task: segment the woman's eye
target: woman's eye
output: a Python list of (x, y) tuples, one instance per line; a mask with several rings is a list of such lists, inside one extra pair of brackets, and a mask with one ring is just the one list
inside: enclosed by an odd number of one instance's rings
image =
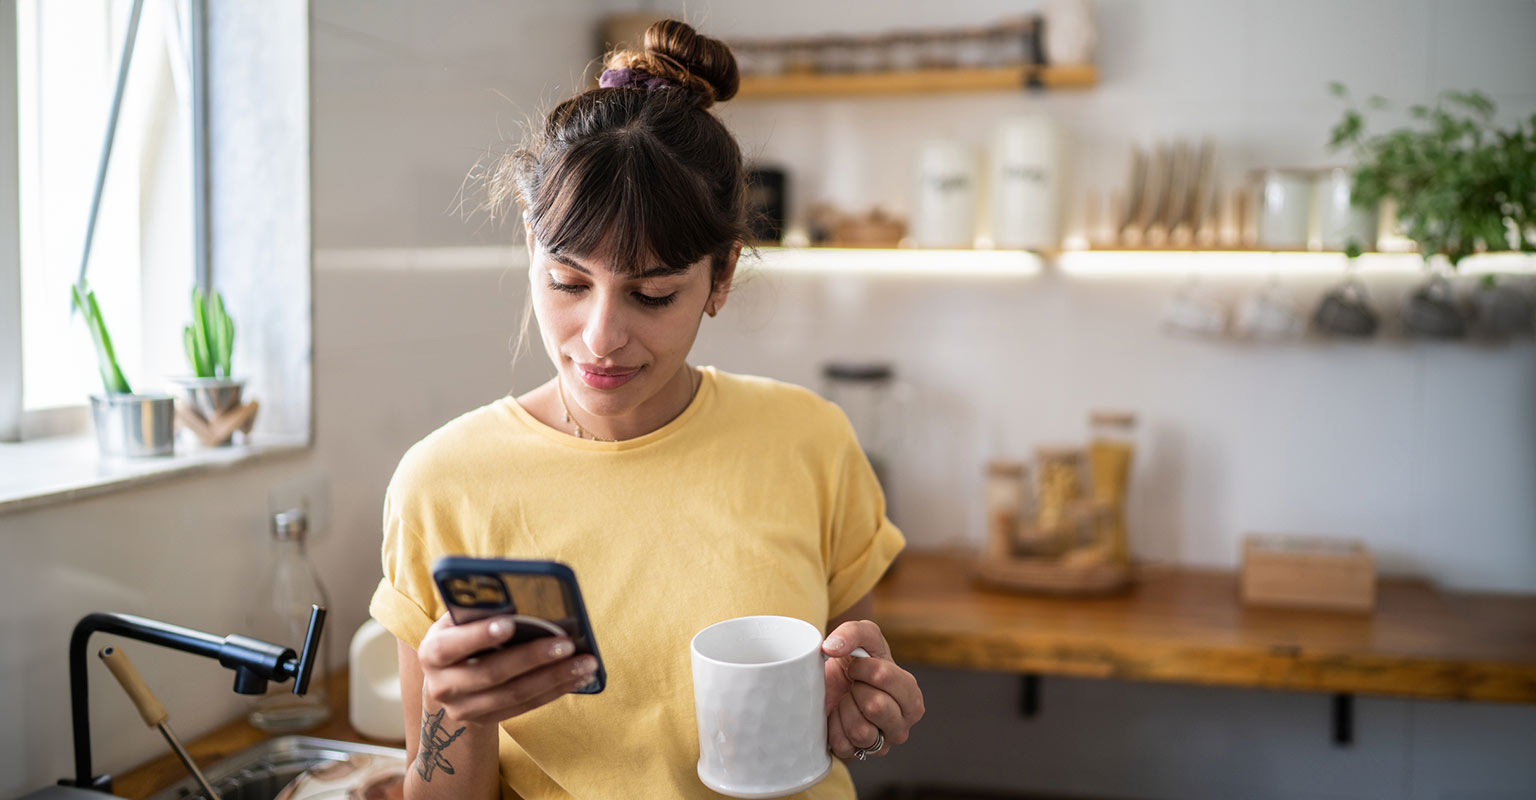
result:
[(577, 284), (567, 284), (559, 281), (551, 275), (548, 280), (549, 288), (553, 290), (573, 294), (578, 294), (587, 287)]
[(635, 292), (634, 297), (643, 305), (655, 308), (665, 307), (673, 303), (677, 296), (676, 292), (662, 296), (653, 296), (640, 292)]

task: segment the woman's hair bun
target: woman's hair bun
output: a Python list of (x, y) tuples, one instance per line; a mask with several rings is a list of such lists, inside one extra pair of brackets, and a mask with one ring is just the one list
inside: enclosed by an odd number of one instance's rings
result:
[(730, 48), (722, 41), (699, 33), (687, 23), (675, 20), (659, 20), (645, 31), (643, 51), (621, 51), (611, 54), (605, 62), (609, 69), (629, 68), (666, 80), (701, 94), (706, 107), (714, 102), (723, 102), (735, 96), (739, 88), (740, 76), (736, 60)]

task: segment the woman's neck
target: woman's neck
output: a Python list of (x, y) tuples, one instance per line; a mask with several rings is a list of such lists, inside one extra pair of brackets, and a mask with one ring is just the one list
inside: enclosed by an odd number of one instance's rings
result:
[(621, 441), (640, 437), (659, 429), (680, 415), (690, 404), (702, 380), (698, 371), (685, 364), (657, 393), (632, 411), (623, 415), (599, 416), (588, 413), (566, 389), (558, 373), (554, 381), (555, 398), (559, 405), (556, 428), (579, 437), (601, 441)]

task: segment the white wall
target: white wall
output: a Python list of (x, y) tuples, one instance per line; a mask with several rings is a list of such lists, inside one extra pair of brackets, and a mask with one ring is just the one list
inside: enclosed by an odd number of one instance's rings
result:
[[(1008, 282), (849, 279), (758, 275), (704, 331), (698, 361), (815, 384), (816, 365), (829, 356), (893, 357), (933, 414), (899, 468), (894, 492), (914, 541), (933, 542), (971, 533), (975, 483), (992, 429), (1011, 450), (1075, 435), (1090, 404), (1133, 405), (1145, 420), (1137, 503), (1143, 552), (1200, 563), (1230, 563), (1234, 537), (1249, 525), (1363, 534), (1399, 568), (1423, 570), (1458, 585), (1536, 589), (1533, 350), (1394, 344), (1252, 348), (1162, 339), (1149, 326), (1173, 278), (1122, 278), (1093, 283), (1058, 275)], [(126, 610), (219, 633), (239, 631), (265, 539), (268, 488), (310, 473), (330, 477), (333, 521), (312, 547), (333, 596), (335, 632), (345, 634), (361, 622), (377, 572), (379, 499), (401, 451), (444, 420), (545, 374), (537, 349), (511, 376), (508, 355), (521, 306), (522, 276), (495, 269), (401, 268), (398, 253), (362, 269), (323, 259), (315, 278), (316, 447), (305, 455), (0, 517), (0, 705), (22, 712), (0, 737), (0, 796), (37, 788), (71, 771), (64, 652), (71, 624), (87, 610)], [(1536, 735), (1536, 712), (1522, 707), (1362, 699), (1356, 748), (1331, 749), (1324, 696), (1047, 679), (1040, 719), (1017, 719), (1012, 676), (922, 669), (931, 714), (914, 743), (857, 774), (866, 789), (892, 778), (1109, 796), (1165, 798), (1528, 798), (1536, 784), (1526, 746)], [(379, 3), (315, 0), (312, 35), (314, 241), (320, 249), (505, 243), (511, 236), (445, 215), (469, 166), (505, 127), (566, 91), (588, 58), (597, 3)], [(1532, 66), (1519, 31), (1533, 29), (1532, 3), (1457, 3), (1105, 3), (1104, 86), (1060, 101), (1099, 127), (1082, 137), (1119, 175), (1127, 141), (1169, 131), (1226, 132), (1250, 150), (1313, 160), (1335, 112), (1319, 85), (1337, 72), (1362, 90), (1424, 92), (1441, 85), (1492, 88), (1504, 109), (1531, 108)], [(989, 20), (1010, 4), (839, 4), (689, 3), (708, 31), (809, 29), (855, 20), (950, 24)], [(127, 644), (184, 739), (197, 736), (238, 711), (225, 670)], [(93, 678), (98, 770), (122, 771), (164, 747), (100, 673)], [(880, 101), (858, 111), (782, 109), (785, 136), (807, 119), (843, 117), (829, 145), (813, 127), (803, 149), (814, 160), (860, 117), (889, 137), (936, 115), (929, 106)], [(938, 100), (938, 108), (988, 119), (1015, 97)], [(725, 104), (750, 141), (774, 112)], [(1209, 68), (1200, 53), (1226, 53)]]

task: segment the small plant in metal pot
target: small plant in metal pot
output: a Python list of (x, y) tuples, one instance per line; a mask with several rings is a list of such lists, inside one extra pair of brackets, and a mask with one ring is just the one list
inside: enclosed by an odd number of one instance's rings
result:
[(93, 291), (83, 282), (71, 286), (71, 303), (85, 320), (93, 342), (105, 393), (90, 395), (93, 424), (96, 432), (99, 451), (104, 455), (134, 457), (171, 455), (174, 449), (174, 404), (171, 395), (155, 393), (134, 393), (120, 367), (99, 305)]
[[(1410, 124), (1383, 133), (1367, 136), (1365, 114), (1355, 106), (1343, 84), (1333, 83), (1329, 89), (1350, 104), (1331, 132), (1330, 146), (1351, 149), (1356, 161), (1352, 190), (1354, 203), (1367, 204), (1390, 199), (1395, 205), (1395, 220), (1426, 261), (1441, 254), (1455, 273), (1464, 259), (1477, 253), (1507, 251), (1536, 253), (1536, 114), (1509, 127), (1495, 125), (1496, 105), (1480, 92), (1444, 92), (1434, 105), (1409, 106)], [(1442, 271), (1412, 293), (1404, 310), (1404, 321), (1411, 333), (1447, 339), (1465, 334), (1470, 326), (1490, 335), (1531, 334), (1533, 322), (1532, 306), (1523, 294), (1499, 283), (1492, 273), (1482, 277), (1472, 295), (1470, 310), (1453, 303), (1448, 278)], [(1378, 97), (1367, 103), (1377, 110), (1387, 105)]]
[[(222, 294), (216, 291), (210, 294), (199, 287), (194, 287), (191, 300), (191, 322), (183, 328), (184, 346), (193, 375), (171, 379), (182, 388), (185, 407), (200, 421), (210, 425), (241, 407), (244, 380), (232, 377), (232, 358), (235, 330), (233, 319), (227, 313)], [(208, 444), (227, 445), (232, 441), (233, 429), (222, 434)]]

